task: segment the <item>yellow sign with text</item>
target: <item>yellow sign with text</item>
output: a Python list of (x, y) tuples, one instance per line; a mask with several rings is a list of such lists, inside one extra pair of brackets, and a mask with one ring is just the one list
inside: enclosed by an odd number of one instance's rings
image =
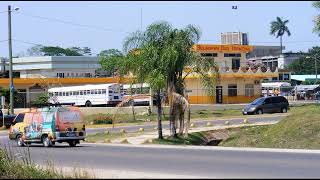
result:
[(243, 52), (247, 53), (252, 51), (253, 50), (253, 46), (245, 45), (219, 45), (201, 44), (195, 44), (192, 49), (197, 52)]

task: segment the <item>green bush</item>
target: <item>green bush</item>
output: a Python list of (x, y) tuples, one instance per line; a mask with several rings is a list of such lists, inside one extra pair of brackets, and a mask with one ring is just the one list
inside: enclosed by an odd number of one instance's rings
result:
[(100, 113), (101, 114), (94, 114), (86, 117), (86, 123), (89, 124), (92, 122), (94, 124), (112, 124), (113, 120), (112, 122), (112, 115), (108, 114), (104, 114)]

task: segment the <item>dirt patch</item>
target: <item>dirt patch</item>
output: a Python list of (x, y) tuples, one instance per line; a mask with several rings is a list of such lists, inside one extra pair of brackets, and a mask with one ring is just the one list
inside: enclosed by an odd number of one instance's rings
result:
[(221, 141), (228, 139), (230, 135), (229, 136), (228, 130), (224, 129), (220, 129), (222, 130), (218, 130), (208, 131), (203, 134), (205, 138), (205, 145), (210, 146), (218, 146)]

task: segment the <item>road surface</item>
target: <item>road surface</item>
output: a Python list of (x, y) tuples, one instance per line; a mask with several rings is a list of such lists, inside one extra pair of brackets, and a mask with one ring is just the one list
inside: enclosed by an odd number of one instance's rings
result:
[[(253, 149), (241, 148), (208, 147), (200, 146), (183, 146), (147, 145), (112, 145), (104, 144), (82, 143), (76, 147), (69, 147), (66, 143), (58, 144), (52, 148), (46, 148), (39, 145), (34, 145), (30, 147), (30, 152), (32, 161), (40, 165), (45, 165), (49, 161), (53, 162), (56, 167), (65, 168), (84, 168), (94, 172), (97, 178), (184, 178), (268, 178), (320, 178), (319, 166), (320, 162), (320, 151), (305, 151), (269, 150), (261, 151)], [(13, 153), (18, 157), (26, 151), (28, 147), (16, 147), (15, 143), (8, 140), (8, 136), (2, 133), (0, 137), (1, 146), (11, 147)], [(257, 118), (249, 119), (249, 121), (271, 121), (279, 120), (281, 117), (270, 117), (268, 118)], [(233, 123), (237, 123), (240, 119), (228, 120)], [(213, 123), (218, 123), (222, 120), (218, 120)]]

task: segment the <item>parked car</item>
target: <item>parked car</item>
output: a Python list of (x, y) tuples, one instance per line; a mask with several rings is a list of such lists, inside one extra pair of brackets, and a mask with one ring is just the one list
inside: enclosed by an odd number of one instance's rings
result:
[(3, 115), (3, 113), (1, 109), (0, 112), (0, 127), (2, 127), (4, 125), (7, 129), (10, 128), (11, 125), (13, 121), (16, 116), (17, 115), (12, 114), (14, 115)]
[(67, 142), (71, 146), (75, 146), (80, 143), (80, 140), (84, 140), (86, 135), (85, 129), (85, 125), (83, 120), (83, 116), (78, 107), (68, 107), (60, 106), (58, 107), (45, 107), (33, 109), (27, 112), (19, 113), (14, 120), (12, 125), (9, 131), (9, 138), (12, 140), (16, 140), (18, 146), (24, 146), (25, 144), (38, 143), (42, 143), (46, 147), (53, 146), (57, 141), (58, 143)]
[(287, 112), (289, 108), (289, 104), (287, 99), (285, 97), (281, 96), (273, 96), (269, 97), (262, 97), (255, 100), (249, 104), (245, 106), (242, 112), (244, 115), (251, 114), (256, 114), (271, 113), (278, 112), (285, 113)]

